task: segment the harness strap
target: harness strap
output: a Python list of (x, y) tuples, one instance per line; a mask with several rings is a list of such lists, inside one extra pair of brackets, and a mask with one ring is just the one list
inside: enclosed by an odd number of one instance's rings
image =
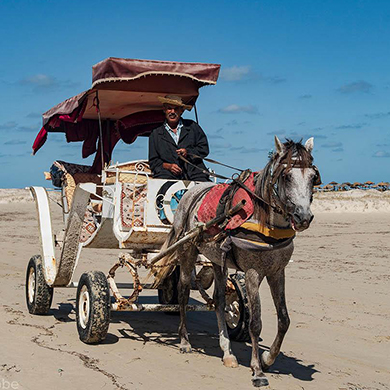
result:
[(250, 189), (243, 183), (238, 179), (233, 179), (234, 183), (235, 182), (244, 189), (250, 194), (257, 199), (266, 204), (273, 209), (273, 211), (279, 214), (283, 214), (283, 212), (280, 208), (280, 207), (272, 205), (272, 204), (266, 201)]
[(208, 175), (225, 180), (231, 180), (235, 183), (236, 183), (257, 199), (259, 200), (273, 209), (273, 211), (279, 214), (283, 214), (283, 212), (280, 208), (280, 207), (272, 205), (272, 204), (266, 201), (247, 187), (244, 183), (241, 182), (239, 178), (229, 178), (203, 169), (192, 163), (187, 159), (179, 154), (179, 158), (181, 159), (188, 164), (197, 169)]
[(270, 227), (261, 224), (257, 221), (253, 222), (249, 220), (243, 223), (239, 228), (247, 231), (256, 233), (261, 234), (267, 237), (278, 240), (290, 238), (295, 236), (296, 232), (291, 228), (281, 228), (274, 226)]
[[(219, 203), (216, 212), (217, 216), (225, 212), (230, 209), (232, 204), (233, 198), (238, 190), (240, 186), (235, 182), (232, 183), (232, 184), (228, 186), (222, 195), (219, 201)], [(250, 177), (251, 173), (252, 172), (248, 169), (249, 170), (242, 171), (238, 178), (240, 182), (244, 182)], [(221, 226), (219, 227), (224, 228), (229, 222), (229, 220), (226, 220), (223, 227)]]
[(230, 257), (235, 266), (238, 271), (244, 272), (238, 264), (233, 253), (232, 252), (232, 243), (233, 243), (232, 239), (230, 235), (228, 235), (223, 241), (220, 246), (221, 251), (222, 249), (221, 260), (221, 267), (225, 268), (226, 266), (226, 261), (227, 255), (229, 252), (233, 255)]
[(294, 237), (289, 238), (273, 244), (269, 244), (252, 240), (241, 238), (243, 237), (232, 237), (231, 240), (234, 245), (244, 250), (251, 251), (270, 251), (283, 248), (289, 245), (293, 241)]

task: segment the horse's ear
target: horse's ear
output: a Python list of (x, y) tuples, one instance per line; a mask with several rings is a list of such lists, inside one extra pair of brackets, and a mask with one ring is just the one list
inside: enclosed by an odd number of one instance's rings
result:
[(306, 141), (305, 146), (306, 150), (310, 153), (312, 152), (314, 145), (314, 137), (311, 137)]
[(275, 136), (275, 145), (276, 153), (280, 155), (281, 154), (283, 153), (284, 149), (284, 147), (282, 143), (276, 135)]

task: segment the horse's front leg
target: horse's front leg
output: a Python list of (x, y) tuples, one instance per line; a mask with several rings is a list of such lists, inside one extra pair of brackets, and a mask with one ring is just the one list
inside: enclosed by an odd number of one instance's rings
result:
[(219, 333), (219, 340), (220, 346), (223, 352), (223, 362), (225, 366), (233, 368), (238, 367), (238, 363), (236, 358), (232, 352), (230, 340), (228, 334), (226, 322), (225, 317), (225, 305), (226, 307), (225, 299), (226, 289), (227, 275), (227, 271), (225, 268), (223, 271), (219, 265), (213, 264), (215, 285), (214, 292), (214, 302), (218, 325)]
[(180, 348), (180, 352), (185, 353), (191, 353), (192, 349), (189, 340), (186, 324), (186, 307), (188, 303), (190, 292), (192, 270), (194, 269), (198, 253), (196, 247), (187, 245), (183, 247), (182, 250), (178, 251), (178, 256), (180, 260), (180, 277), (178, 285), (178, 298), (180, 310), (180, 322), (179, 326)]
[(268, 380), (263, 372), (259, 357), (259, 338), (262, 326), (261, 315), (261, 310), (259, 290), (260, 284), (264, 276), (259, 274), (258, 272), (253, 269), (249, 269), (246, 273), (246, 284), (250, 315), (249, 326), (249, 331), (252, 343), (252, 356), (250, 365), (253, 373), (252, 382), (255, 387), (266, 386), (269, 384)]
[(290, 322), (285, 299), (285, 272), (283, 268), (280, 272), (272, 276), (268, 276), (267, 281), (270, 287), (271, 292), (277, 313), (278, 321), (278, 329), (276, 337), (271, 346), (270, 351), (264, 351), (261, 357), (261, 361), (263, 369), (269, 368), (274, 362), (279, 353), (285, 335), (289, 327)]

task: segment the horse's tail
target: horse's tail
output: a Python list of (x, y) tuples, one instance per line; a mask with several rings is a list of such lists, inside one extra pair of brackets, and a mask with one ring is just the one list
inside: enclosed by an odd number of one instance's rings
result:
[[(176, 250), (174, 252), (165, 256), (154, 264), (148, 276), (154, 276), (153, 288), (157, 288), (161, 284), (165, 278), (171, 274), (175, 267), (174, 261), (176, 256)], [(166, 249), (173, 244), (176, 240), (176, 233), (174, 227), (172, 227), (164, 243), (161, 248), (161, 252)]]

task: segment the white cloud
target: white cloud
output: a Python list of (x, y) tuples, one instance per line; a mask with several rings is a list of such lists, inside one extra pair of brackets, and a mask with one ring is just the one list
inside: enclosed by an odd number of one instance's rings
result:
[(283, 77), (275, 76), (271, 76), (273, 77), (264, 77), (264, 80), (272, 84), (276, 84), (285, 83), (287, 80)]
[(27, 77), (19, 81), (18, 84), (24, 86), (31, 87), (33, 91), (37, 93), (42, 92), (54, 91), (60, 88), (75, 88), (79, 83), (68, 80), (59, 80), (52, 76), (44, 74), (37, 74), (32, 76)]
[(251, 77), (251, 67), (249, 66), (231, 66), (233, 67), (226, 68), (221, 70), (221, 79), (227, 81), (239, 81), (245, 79), (247, 79)]
[(0, 130), (4, 129), (5, 130), (15, 128), (17, 125), (17, 123), (13, 121), (9, 121), (9, 122), (4, 123), (0, 125)]
[(26, 144), (26, 141), (18, 140), (11, 140), (7, 141), (3, 144), (6, 145), (19, 145)]
[(41, 118), (42, 114), (37, 112), (31, 112), (25, 116), (27, 117), (25, 118)]
[(280, 136), (284, 136), (286, 135), (286, 131), (282, 129), (281, 130), (271, 131), (272, 132), (267, 132), (267, 135), (275, 136), (274, 135)]
[(359, 81), (358, 81), (346, 84), (338, 88), (337, 91), (344, 94), (356, 93), (357, 92), (370, 93), (373, 87), (373, 85), (365, 81), (361, 80)]
[(229, 149), (232, 145), (230, 143), (226, 142), (223, 143), (215, 144), (212, 145), (212, 149)]
[(241, 113), (256, 114), (258, 113), (258, 108), (252, 105), (242, 106), (236, 104), (232, 104), (222, 108), (218, 110), (220, 113), (229, 114)]
[(234, 126), (238, 125), (238, 124), (237, 120), (234, 119), (225, 124), (228, 126)]
[(221, 135), (217, 134), (211, 134), (213, 133), (209, 134), (208, 133), (208, 138), (211, 139), (223, 139), (225, 138)]
[(378, 151), (374, 153), (373, 157), (382, 158), (388, 158), (390, 157), (390, 153), (382, 150), (380, 151)]
[(221, 80), (230, 82), (251, 81), (256, 80), (254, 81), (259, 81), (270, 84), (275, 85), (288, 81), (283, 77), (281, 77), (276, 75), (272, 76), (266, 76), (262, 74), (252, 70), (251, 66), (247, 65), (243, 65), (241, 66), (234, 66), (226, 68), (222, 68), (220, 76)]
[(21, 80), (20, 83), (24, 85), (31, 85), (44, 88), (51, 87), (54, 85), (58, 84), (58, 81), (53, 77), (48, 75), (42, 74), (38, 74), (31, 76)]
[(371, 119), (379, 119), (384, 118), (390, 116), (390, 112), (378, 112), (380, 113), (369, 114), (365, 114), (365, 117), (367, 117)]
[(360, 124), (355, 124), (345, 125), (337, 126), (336, 129), (360, 129), (364, 127), (364, 126), (368, 124), (366, 123), (358, 123)]
[(41, 125), (39, 124), (35, 124), (37, 125), (23, 126), (19, 126), (17, 129), (18, 132), (27, 132), (34, 131), (38, 132), (41, 128)]

